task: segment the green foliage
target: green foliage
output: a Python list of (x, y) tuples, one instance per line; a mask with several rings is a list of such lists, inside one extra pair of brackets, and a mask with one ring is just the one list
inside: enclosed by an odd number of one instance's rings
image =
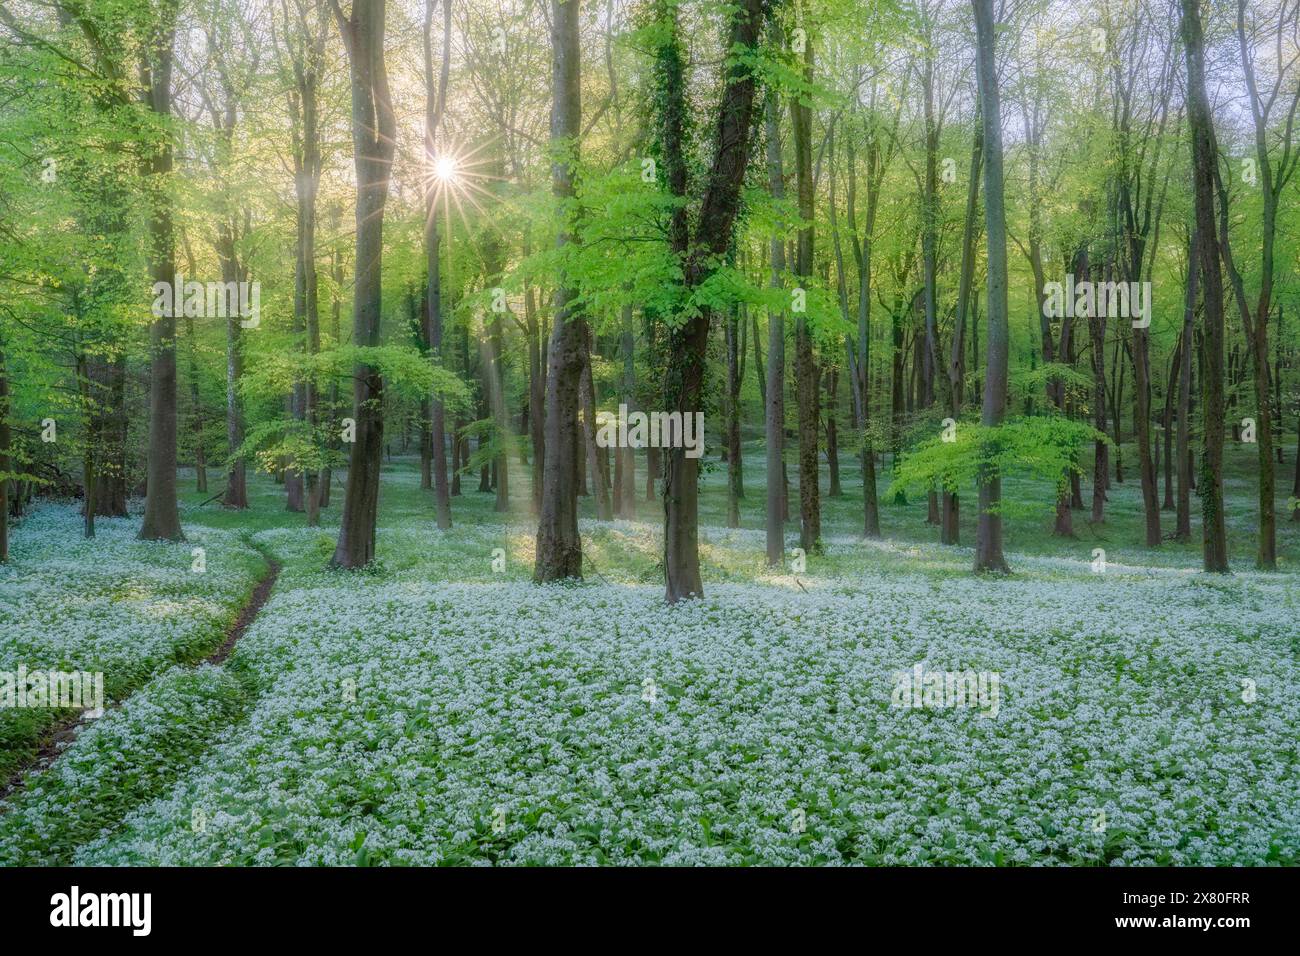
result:
[(912, 447), (897, 461), (886, 497), (900, 491), (926, 492), (934, 487), (953, 492), (974, 486), (981, 471), (992, 477), (1022, 476), (1048, 480), (1061, 489), (1072, 472), (1079, 472), (1078, 453), (1088, 442), (1109, 440), (1089, 425), (1057, 415), (1014, 418), (994, 427), (985, 426), (973, 419), (962, 419), (949, 431), (952, 441), (945, 441), (942, 431)]
[(1090, 394), (1095, 380), (1089, 371), (1059, 362), (1043, 363), (1032, 368), (1017, 367), (1010, 375), (1008, 383), (1011, 394), (1021, 400), (1028, 396), (1044, 394), (1047, 384), (1051, 382), (1060, 382), (1064, 384), (1069, 394), (1076, 397)]

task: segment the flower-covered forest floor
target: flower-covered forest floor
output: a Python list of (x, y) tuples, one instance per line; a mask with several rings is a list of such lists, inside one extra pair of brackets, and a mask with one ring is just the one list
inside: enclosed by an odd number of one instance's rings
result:
[[(1051, 488), (1008, 482), (1010, 578), (973, 577), (974, 497), (963, 508), (963, 547), (941, 547), (920, 502), (882, 501), (883, 541), (860, 540), (861, 486), (851, 461), (843, 464), (844, 496), (824, 499), (825, 553), (776, 573), (763, 565), (761, 450), (747, 446), (742, 529), (725, 529), (725, 465), (706, 472), (701, 550), (706, 597), (669, 608), (662, 600), (660, 503), (638, 500), (639, 521), (596, 522), (584, 500), (585, 584), (533, 586), (527, 470), (514, 464), (515, 514), (500, 516), (468, 477), (449, 533), (438, 532), (411, 458), (385, 464), (378, 565), (359, 574), (327, 570), (342, 490), (316, 530), (283, 509), (282, 489), (266, 478), (252, 482), (253, 509), (238, 515), (186, 494), (184, 544), (137, 543), (138, 518), (100, 521), (98, 538), (83, 542), (75, 505), (43, 504), (15, 529), (12, 563), (0, 567), (0, 669), (103, 671), (109, 705), (103, 718), (83, 722), (52, 763), (32, 770), (0, 807), (0, 864), (856, 863), (861, 864), (1294, 864), (1300, 861), (1300, 534), (1279, 498), (1281, 573), (1253, 572), (1253, 450), (1232, 453), (1228, 483), (1233, 576), (1200, 574), (1197, 544), (1142, 548), (1137, 482), (1113, 486), (1106, 525), (1092, 528), (1078, 511), (1074, 540), (1051, 536)], [(977, 706), (898, 706), (898, 680), (916, 669), (989, 676), (997, 695)], [(27, 767), (66, 711), (0, 710), (0, 779)], [(221, 666), (206, 664), (265, 571), (267, 554), (284, 564), (269, 600)], [(1097, 574), (1094, 549), (1106, 550), (1106, 570)]]

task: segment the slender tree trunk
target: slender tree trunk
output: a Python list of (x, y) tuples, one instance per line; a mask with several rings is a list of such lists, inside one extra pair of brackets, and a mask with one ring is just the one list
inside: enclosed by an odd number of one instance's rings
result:
[(1133, 362), (1135, 374), (1134, 383), (1134, 428), (1137, 444), (1141, 488), (1145, 522), (1145, 542), (1147, 547), (1159, 547), (1161, 543), (1160, 515), (1156, 472), (1152, 459), (1150, 432), (1151, 398), (1148, 331), (1142, 328), (1133, 328), (1132, 333)]
[[(1279, 195), (1294, 172), (1292, 126), (1296, 108), (1294, 97), (1286, 124), (1286, 134), (1282, 150), (1275, 155), (1267, 143), (1268, 114), (1274, 99), (1258, 88), (1255, 60), (1250, 51), (1246, 23), (1247, 0), (1238, 0), (1236, 24), (1242, 67), (1248, 91), (1254, 128), (1258, 177), (1262, 198), (1260, 289), (1252, 323), (1239, 275), (1230, 260), (1226, 262), (1242, 312), (1243, 324), (1251, 352), (1256, 402), (1256, 440), (1259, 469), (1258, 492), (1258, 538), (1256, 565), (1261, 570), (1276, 570), (1275, 462), (1268, 341), (1268, 324), (1271, 313), (1275, 262), (1276, 220)], [(1300, 21), (1300, 13), (1283, 5), (1278, 26), (1279, 43), (1289, 24), (1292, 38)], [(1227, 193), (1220, 188), (1221, 203), (1220, 222), (1226, 220)], [(1222, 236), (1225, 253), (1228, 247), (1229, 236), (1225, 225)], [(1281, 91), (1282, 80), (1280, 76), (1273, 95)], [(1275, 157), (1279, 167), (1275, 178), (1273, 167)]]
[[(1100, 435), (1104, 435), (1107, 428), (1105, 341), (1107, 323), (1105, 314), (1098, 314), (1087, 317), (1090, 345), (1090, 355), (1094, 380), (1092, 402), (1094, 419), (1092, 424)], [(1091, 523), (1103, 523), (1109, 471), (1109, 445), (1100, 437), (1094, 441), (1091, 517)]]
[(1193, 335), (1200, 263), (1197, 232), (1193, 228), (1190, 233), (1188, 260), (1188, 273), (1182, 330), (1180, 334), (1176, 448), (1178, 480), (1175, 539), (1185, 543), (1191, 539), (1190, 506), (1191, 477), (1190, 422)]
[(1296, 500), (1296, 504), (1293, 509), (1292, 518), (1292, 522), (1300, 522), (1300, 419), (1298, 419), (1297, 426), (1297, 439), (1292, 496)]
[(726, 443), (728, 477), (727, 516), (727, 527), (736, 529), (740, 526), (739, 499), (743, 495), (739, 405), (740, 401), (740, 331), (743, 321), (738, 311), (738, 306), (733, 305), (725, 319), (726, 364), (727, 368)]
[(99, 450), (96, 472), (95, 509), (97, 517), (127, 517), (126, 454), (127, 424), (125, 402), (125, 359), (123, 350), (119, 348), (111, 358), (92, 356), (90, 360), (90, 374), (95, 385), (96, 409), (93, 421), (94, 439)]
[(10, 393), (5, 351), (0, 346), (0, 564), (7, 562), (9, 557), (9, 490), (10, 479), (7, 473), (13, 467), (12, 436), (10, 421)]
[(836, 415), (838, 375), (838, 369), (832, 367), (828, 377), (826, 396), (827, 403), (826, 424), (827, 457), (829, 477), (829, 486), (828, 495), (834, 499), (842, 496), (839, 467), (837, 426)]
[[(622, 403), (630, 411), (635, 408), (635, 384), (636, 380), (635, 359), (635, 335), (633, 325), (633, 306), (627, 302), (622, 309), (621, 322), (621, 349), (623, 361), (622, 393)], [(635, 449), (628, 447), (619, 447), (617, 451), (618, 459), (622, 464), (619, 480), (619, 498), (615, 509), (617, 517), (634, 521), (636, 513)]]
[(1112, 381), (1116, 382), (1112, 393), (1111, 416), (1113, 425), (1115, 456), (1115, 481), (1119, 484), (1123, 484), (1122, 429), (1122, 416), (1120, 412), (1123, 403), (1124, 383), (1126, 364), (1119, 360), (1123, 348), (1122, 335), (1117, 328), (1114, 338), (1112, 369)]
[[(1005, 412), (1008, 375), (1009, 344), (1006, 237), (1001, 116), (997, 80), (995, 27), (991, 0), (972, 0), (977, 30), (977, 71), (985, 150), (984, 175), (987, 248), (987, 298), (988, 328), (982, 423), (986, 429), (1000, 426)], [(1007, 573), (1008, 568), (1003, 554), (1000, 477), (986, 459), (995, 449), (986, 446), (982, 453), (986, 458), (979, 472), (979, 509), (975, 566), (977, 572)]]
[[(345, 20), (337, 5), (334, 9), (347, 48), (351, 74), (353, 141), (357, 185), (356, 206), (356, 268), (354, 284), (353, 344), (371, 349), (378, 346), (382, 305), (382, 230), (395, 144), (396, 127), (384, 60), (385, 0), (353, 0), (351, 15)], [(357, 429), (351, 451), (339, 539), (331, 564), (350, 569), (368, 566), (375, 557), (380, 470), (384, 448), (384, 384), (380, 368), (363, 361), (354, 366), (353, 418)]]
[(1173, 426), (1174, 400), (1181, 362), (1181, 340), (1175, 347), (1171, 360), (1165, 388), (1165, 405), (1162, 418), (1164, 454), (1163, 459), (1164, 481), (1164, 498), (1161, 506), (1162, 510), (1174, 510), (1173, 465)]
[[(577, 494), (579, 477), (578, 416), (580, 381), (586, 358), (586, 324), (567, 276), (563, 276), (555, 294), (553, 328), (548, 353), (545, 435), (546, 452), (541, 513), (537, 537), (534, 580), (540, 583), (567, 578), (581, 578), (583, 557), (577, 525)], [(552, 192), (567, 215), (555, 241), (560, 251), (575, 240), (572, 208), (581, 122), (579, 16), (577, 3), (551, 0), (552, 87), (551, 144), (558, 157), (552, 162)]]
[(1223, 501), (1222, 461), (1225, 418), (1223, 389), (1224, 301), (1215, 216), (1215, 172), (1217, 160), (1210, 109), (1205, 89), (1204, 44), (1197, 0), (1182, 0), (1181, 30), (1187, 64), (1188, 118), (1192, 138), (1195, 211), (1204, 305), (1203, 352), (1205, 367), (1202, 377), (1204, 435), (1199, 489), (1202, 503), (1204, 569), (1208, 572), (1227, 573), (1229, 569)]
[[(785, 476), (783, 458), (784, 443), (785, 339), (783, 309), (768, 312), (769, 336), (765, 398), (766, 490), (766, 560), (769, 567), (782, 567), (784, 563)], [(770, 89), (766, 95), (765, 109), (769, 187), (774, 199), (781, 200), (784, 196), (784, 179), (780, 144), (777, 93)], [(784, 245), (779, 236), (773, 236), (770, 242), (770, 284), (773, 289), (780, 289), (785, 268)]]
[[(730, 14), (729, 59), (718, 109), (714, 153), (701, 200), (696, 230), (684, 257), (683, 274), (687, 290), (696, 289), (709, 278), (730, 247), (748, 159), (750, 134), (753, 124), (756, 81), (749, 57), (756, 53), (766, 10), (765, 0), (743, 0)], [(683, 447), (668, 448), (664, 493), (666, 598), (671, 604), (683, 598), (703, 596), (698, 549), (698, 459), (687, 457)], [(711, 314), (705, 309), (671, 332), (664, 392), (666, 409), (694, 415), (699, 409)]]
[[(342, 344), (341, 310), (341, 298), (340, 291), (343, 285), (344, 273), (342, 258), (336, 247), (331, 254), (331, 272), (334, 282), (334, 288), (331, 299), (331, 325), (334, 343), (336, 347)], [(338, 451), (340, 434), (339, 429), (339, 385), (336, 378), (330, 384), (328, 403), (329, 419), (327, 446), (331, 452)], [(320, 497), (320, 508), (327, 508), (331, 503), (333, 480), (333, 468), (328, 464), (321, 470), (319, 479)], [(337, 228), (338, 222), (336, 217), (333, 224)]]
[(598, 521), (612, 521), (613, 514), (604, 455), (605, 450), (599, 447), (597, 441), (596, 408), (593, 379), (590, 362), (591, 344), (590, 339), (586, 350), (587, 361), (583, 368), (580, 383), (580, 396), (584, 437)]
[(529, 388), (529, 427), (532, 446), (532, 499), (534, 515), (540, 516), (546, 451), (545, 442), (545, 366), (542, 353), (542, 329), (539, 325), (533, 287), (529, 285), (525, 291), (526, 325), (529, 342), (529, 361), (530, 365)]
[[(973, 287), (980, 176), (983, 164), (983, 139), (982, 122), (977, 105), (977, 113), (968, 178), (968, 187), (965, 213), (956, 317), (947, 372), (949, 379), (948, 398), (950, 415), (955, 421), (960, 417), (964, 403), (965, 379), (965, 353), (964, 340)], [(945, 489), (942, 496), (941, 539), (942, 544), (957, 545), (960, 541), (960, 502), (958, 492)]]
[[(440, 248), (441, 238), (439, 230), (437, 192), (430, 187), (425, 202), (426, 216), (424, 234), (427, 286), (426, 294), (425, 333), (430, 352), (430, 360), (437, 366), (443, 366), (443, 321)], [(434, 91), (431, 26), (432, 16), (436, 0), (427, 0), (423, 34), (424, 42), (426, 104), (425, 127), (425, 151), (430, 158), (437, 156), (437, 134), (444, 112), (450, 65), (451, 19), (451, 0), (443, 0), (444, 15), (441, 69), (438, 90)], [(446, 454), (446, 424), (445, 405), (436, 394), (429, 398), (429, 440), (431, 483), (435, 493), (436, 525), (441, 530), (449, 530), (452, 524)], [(540, 402), (534, 414), (541, 415)]]
[(82, 457), (82, 485), (84, 494), (83, 513), (83, 536), (88, 539), (95, 538), (95, 507), (94, 502), (95, 476), (95, 447), (93, 439), (91, 382), (88, 368), (87, 357), (83, 350), (79, 349), (75, 355), (75, 372), (81, 405), (84, 410), (85, 420), (86, 441)]
[[(173, 309), (153, 321), (150, 328), (150, 394), (148, 480), (144, 518), (139, 537), (144, 540), (184, 541), (180, 522), (176, 488), (177, 426), (176, 322)], [(162, 120), (164, 133), (146, 161), (151, 200), (149, 211), (149, 261), (153, 282), (175, 285), (175, 246), (169, 184), (173, 174), (173, 147), (170, 130), (171, 110), (171, 80), (177, 6), (169, 0), (156, 12), (159, 18), (142, 59), (141, 70), (148, 92), (148, 107)], [(182, 290), (173, 289), (173, 303), (181, 298)]]
[[(795, 314), (796, 374), (798, 413), (800, 523), (800, 545), (808, 554), (821, 551), (819, 475), (819, 421), (818, 368), (814, 357), (812, 336), (805, 313)], [(814, 228), (814, 185), (812, 173), (812, 104), (793, 98), (790, 105), (795, 144), (797, 196), (800, 217), (805, 225), (798, 231), (795, 271), (807, 288), (813, 272)], [(804, 42), (803, 80), (811, 85), (813, 73), (812, 43), (810, 38)]]
[[(204, 438), (204, 427), (200, 394), (193, 318), (186, 316), (186, 332), (189, 343), (188, 360), (190, 387), (191, 413), (193, 417), (192, 432), (194, 444), (196, 479), (196, 491), (206, 494), (208, 487)], [(98, 436), (98, 413), (92, 410), (89, 414), (87, 425), (88, 443), (93, 443)], [(95, 378), (88, 364), (85, 371), (87, 400), (97, 403), (99, 398), (93, 395)], [(88, 503), (93, 497), (92, 489), (87, 487)]]

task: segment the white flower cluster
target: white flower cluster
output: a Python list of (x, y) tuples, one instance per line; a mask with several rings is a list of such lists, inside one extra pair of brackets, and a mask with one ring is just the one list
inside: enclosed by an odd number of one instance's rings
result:
[[(177, 661), (191, 659), (218, 644), (225, 629), (264, 570), (263, 558), (234, 532), (192, 527), (187, 543), (138, 542), (138, 520), (98, 518), (96, 539), (81, 538), (81, 519), (74, 507), (46, 505), (26, 517), (15, 533), (10, 561), (0, 566), (0, 670), (103, 672), (107, 698), (115, 701)], [(18, 722), (33, 719), (12, 709), (0, 709), (0, 741), (20, 747)], [(195, 573), (194, 548), (204, 549), (204, 573)]]
[[(292, 563), (232, 659), (253, 684), (257, 700), (170, 788), (73, 853), (75, 864), (617, 863), (1162, 864), (1297, 863), (1300, 859), (1300, 656), (1294, 643), (1297, 597), (1293, 575), (1240, 575), (1224, 582), (1170, 568), (1091, 575), (1087, 561), (1017, 558), (1014, 578), (988, 581), (934, 571), (956, 557), (935, 545), (893, 550), (833, 541), (826, 573), (709, 585), (707, 599), (668, 607), (658, 585), (539, 586), (490, 572), (486, 549), (503, 531), (415, 531), (381, 530), (386, 575), (324, 573), (299, 532), (268, 532), (262, 538)], [(891, 708), (893, 675), (920, 662), (928, 669), (998, 673), (1001, 678), (999, 715), (982, 720), (969, 710)], [(444, 584), (446, 552), (468, 554), (474, 542), (482, 580)], [(751, 546), (758, 535), (714, 530), (704, 552)]]

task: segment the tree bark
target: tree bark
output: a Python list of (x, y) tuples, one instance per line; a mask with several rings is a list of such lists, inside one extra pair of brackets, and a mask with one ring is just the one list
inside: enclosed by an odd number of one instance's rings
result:
[(90, 372), (99, 396), (94, 422), (95, 440), (100, 450), (96, 472), (95, 509), (97, 517), (127, 517), (127, 471), (126, 456), (127, 416), (125, 404), (125, 353), (119, 347), (111, 358), (91, 356)]
[[(980, 177), (983, 165), (983, 135), (982, 118), (977, 104), (975, 126), (969, 170), (955, 323), (947, 371), (949, 379), (949, 411), (954, 421), (960, 417), (964, 404), (965, 376), (965, 350), (964, 339), (973, 285)], [(945, 489), (942, 496), (941, 543), (949, 545), (960, 544), (960, 501), (958, 492)]]
[(1227, 573), (1229, 569), (1223, 501), (1222, 461), (1225, 417), (1223, 387), (1224, 301), (1215, 216), (1215, 173), (1217, 160), (1211, 114), (1205, 88), (1204, 47), (1198, 0), (1181, 0), (1181, 30), (1187, 65), (1188, 116), (1193, 148), (1194, 200), (1204, 306), (1202, 398), (1204, 430), (1199, 492), (1202, 500), (1203, 565), (1206, 572)]
[[(633, 305), (627, 302), (623, 307), (621, 317), (621, 350), (623, 362), (622, 391), (622, 403), (629, 411), (635, 408), (635, 384), (636, 380), (635, 357), (635, 334), (633, 324)], [(619, 478), (619, 495), (615, 510), (617, 517), (628, 520), (636, 520), (635, 448), (621, 446), (617, 451), (618, 460), (623, 463)]]
[[(426, 214), (424, 236), (426, 268), (425, 337), (428, 344), (430, 361), (437, 366), (443, 366), (443, 320), (437, 191), (431, 182), (425, 197)], [(425, 143), (426, 161), (432, 162), (437, 157), (437, 134), (444, 113), (450, 66), (451, 18), (451, 0), (443, 0), (443, 45), (438, 89), (434, 90), (431, 24), (436, 0), (427, 0), (423, 31), (425, 79)], [(445, 405), (436, 394), (429, 397), (428, 435), (430, 482), (434, 490), (436, 525), (440, 530), (449, 530), (452, 524), (447, 466)]]
[[(768, 347), (765, 398), (766, 492), (766, 562), (769, 567), (782, 567), (784, 563), (784, 428), (785, 354), (784, 310), (768, 312)], [(784, 179), (779, 133), (777, 93), (770, 89), (766, 94), (765, 111), (769, 188), (774, 200), (784, 199)], [(773, 289), (781, 288), (786, 265), (783, 242), (778, 234), (770, 239), (770, 284)]]
[(586, 351), (587, 361), (583, 368), (580, 383), (580, 396), (587, 461), (590, 469), (592, 491), (595, 501), (597, 519), (601, 521), (612, 521), (613, 513), (604, 453), (608, 450), (599, 447), (597, 442), (596, 407), (593, 378), (590, 361), (591, 346), (590, 334)]
[(0, 563), (7, 563), (9, 556), (9, 488), (10, 480), (8, 472), (12, 467), (12, 435), (10, 421), (10, 392), (5, 352), (0, 347)]
[[(193, 318), (186, 316), (186, 331), (189, 342), (188, 359), (192, 423), (191, 430), (193, 434), (197, 493), (206, 493), (208, 489), (202, 408), (199, 384)], [(87, 433), (87, 445), (93, 445), (98, 434), (97, 424), (98, 414), (92, 410), (89, 414)], [(85, 371), (87, 397), (96, 405), (99, 399), (93, 396), (95, 380), (87, 360)], [(93, 489), (87, 486), (87, 503), (93, 500)]]
[[(354, 0), (350, 16), (345, 17), (336, 0), (330, 0), (348, 52), (351, 78), (352, 118), (356, 180), (356, 268), (354, 284), (353, 344), (365, 348), (378, 347), (382, 304), (382, 230), (395, 144), (396, 126), (384, 60), (385, 0)], [(384, 385), (380, 369), (364, 360), (354, 365), (353, 415), (357, 432), (351, 451), (339, 539), (331, 564), (351, 570), (369, 565), (375, 557), (380, 470), (383, 456)]]
[[(818, 553), (821, 549), (819, 474), (819, 371), (814, 357), (812, 336), (805, 313), (795, 313), (796, 374), (798, 419), (800, 524), (800, 543), (806, 553)], [(812, 171), (812, 109), (810, 103), (792, 97), (790, 106), (794, 136), (798, 207), (803, 226), (798, 230), (795, 272), (806, 287), (812, 277), (814, 245), (814, 185)], [(809, 37), (804, 45), (803, 80), (811, 86), (813, 73), (813, 44)]]
[[(176, 321), (173, 313), (155, 318), (150, 327), (150, 382), (147, 493), (144, 518), (139, 536), (143, 540), (184, 541), (179, 515), (176, 480), (177, 448), (177, 408)], [(149, 262), (153, 282), (175, 285), (175, 243), (170, 194), (174, 150), (170, 128), (172, 95), (170, 90), (176, 22), (176, 5), (169, 0), (157, 11), (158, 21), (142, 55), (141, 74), (147, 93), (149, 107), (162, 123), (161, 139), (145, 162), (150, 195), (149, 214)], [(181, 290), (173, 289), (173, 303), (181, 297)]]
[(1190, 427), (1191, 387), (1193, 335), (1200, 263), (1199, 240), (1195, 228), (1190, 231), (1188, 258), (1188, 271), (1183, 320), (1179, 344), (1180, 352), (1178, 390), (1176, 448), (1178, 483), (1177, 494), (1175, 540), (1182, 542), (1191, 541), (1190, 506), (1191, 476)]
[[(586, 360), (586, 325), (568, 276), (562, 276), (554, 296), (554, 319), (547, 359), (545, 438), (546, 451), (541, 512), (537, 536), (534, 580), (540, 583), (582, 576), (582, 550), (577, 524), (577, 494), (579, 477), (578, 432), (579, 385)], [(556, 156), (552, 163), (552, 191), (562, 209), (564, 221), (555, 241), (560, 252), (573, 241), (575, 181), (581, 126), (579, 4), (565, 0), (551, 0), (552, 87), (551, 144)]]
[[(749, 154), (749, 140), (753, 123), (756, 80), (748, 57), (756, 52), (767, 7), (764, 0), (743, 0), (730, 16), (729, 39), (725, 48), (730, 54), (717, 114), (714, 156), (707, 177), (694, 234), (685, 253), (683, 272), (686, 288), (691, 291), (707, 280), (730, 246)], [(668, 448), (664, 490), (666, 598), (671, 604), (683, 598), (704, 596), (698, 556), (698, 459), (686, 457), (684, 448)], [(664, 392), (666, 409), (694, 415), (699, 409), (711, 314), (704, 309), (670, 334)]]
[(727, 380), (726, 427), (726, 445), (728, 477), (727, 514), (727, 527), (736, 528), (740, 527), (739, 500), (743, 495), (739, 405), (740, 401), (740, 331), (743, 320), (739, 314), (739, 307), (733, 304), (725, 319), (725, 337)]
[[(1009, 351), (1006, 233), (1003, 186), (1004, 182), (1001, 120), (996, 61), (996, 36), (991, 0), (972, 0), (977, 30), (977, 71), (985, 150), (984, 176), (987, 247), (987, 302), (988, 326), (982, 423), (985, 428), (995, 428), (1002, 424), (1006, 403)], [(987, 444), (980, 454), (985, 457), (979, 472), (979, 509), (974, 569), (978, 572), (1007, 573), (1009, 569), (1003, 556), (1000, 476), (986, 458), (996, 450)]]

